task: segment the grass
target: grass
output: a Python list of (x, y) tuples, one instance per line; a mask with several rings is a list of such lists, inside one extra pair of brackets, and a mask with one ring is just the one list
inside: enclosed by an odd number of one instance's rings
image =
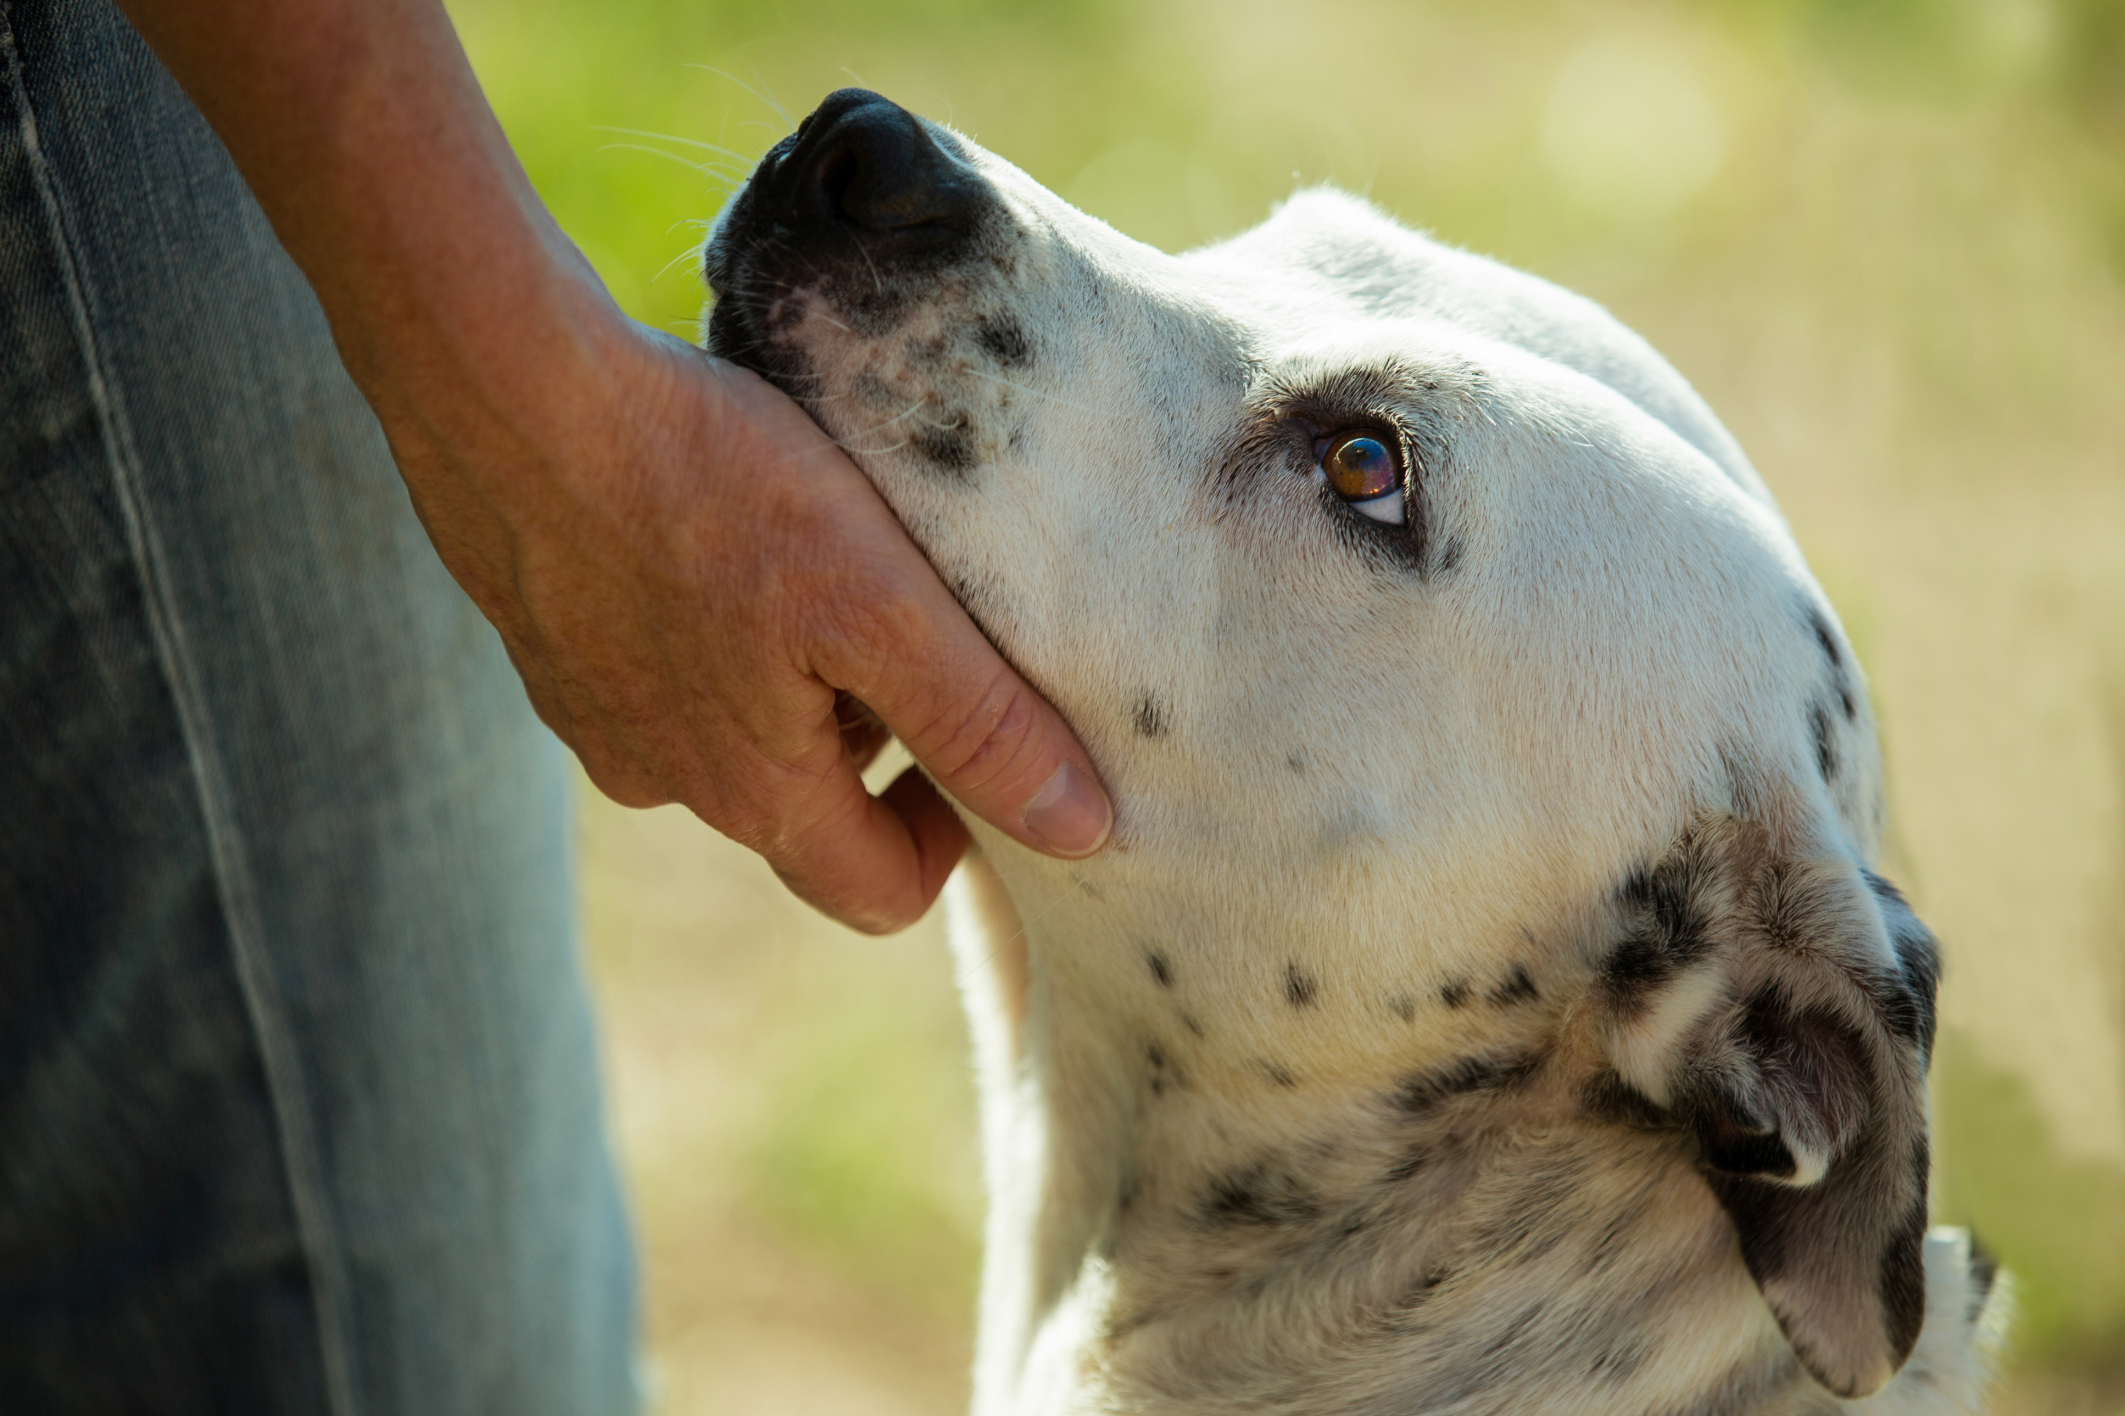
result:
[[(631, 313), (688, 332), (703, 298), (688, 250), (747, 164), (829, 89), (858, 81), (959, 126), (1087, 209), (1172, 250), (1251, 224), (1298, 181), (1337, 181), (1450, 240), (1530, 268), (1600, 299), (1664, 350), (1721, 412), (1777, 493), (1867, 663), (1884, 727), (1894, 828), (1888, 865), (1948, 949), (1937, 1094), (1940, 1216), (1973, 1223), (2017, 1275), (2022, 1316), (2004, 1411), (2125, 1412), (2125, 290), (2125, 7), (2116, 0), (1733, 0), (1721, 5), (1504, 0), (1487, 6), (1341, 3), (899, 0), (791, 5), (660, 0), (464, 0), (454, 8), (474, 61), (539, 188)], [(786, 901), (765, 870), (677, 813), (632, 814), (587, 801), (583, 834), (591, 952), (607, 1014), (618, 1122), (644, 1232), (654, 1338), (670, 1412), (939, 1411), (961, 1402), (978, 1219), (965, 1063), (942, 944), (932, 924), (891, 942), (856, 941)]]

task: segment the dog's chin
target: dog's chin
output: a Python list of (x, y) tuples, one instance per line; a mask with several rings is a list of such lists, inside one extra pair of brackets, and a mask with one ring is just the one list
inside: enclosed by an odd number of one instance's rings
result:
[(767, 351), (750, 326), (738, 313), (736, 300), (727, 290), (716, 290), (706, 329), (705, 347), (708, 353), (774, 380), (766, 355)]
[(803, 350), (786, 342), (766, 340), (740, 310), (743, 294), (718, 291), (706, 328), (705, 348), (709, 354), (760, 375), (818, 419), (809, 395), (815, 383), (810, 362)]

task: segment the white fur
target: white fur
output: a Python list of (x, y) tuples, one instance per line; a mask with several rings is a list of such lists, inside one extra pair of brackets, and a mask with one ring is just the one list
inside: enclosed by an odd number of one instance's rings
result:
[[(1582, 298), (1408, 231), (1353, 197), (1305, 191), (1247, 235), (1176, 258), (1128, 240), (962, 140), (1002, 204), (980, 254), (872, 328), (799, 270), (747, 278), (739, 251), (712, 253), (802, 370), (785, 381), (863, 466), (990, 636), (1075, 725), (1120, 806), (1108, 852), (1079, 866), (1036, 855), (973, 819), (981, 853), (953, 888), (952, 934), (973, 1025), (991, 1201), (974, 1408), (984, 1416), (1109, 1412), (1802, 1412), (1841, 1405), (1800, 1369), (1685, 1135), (1589, 1122), (1584, 1087), (1606, 1067), (1665, 1107), (1686, 1052), (1774, 1114), (1783, 1094), (1730, 1039), (1748, 990), (1770, 977), (1818, 1000), (1819, 1014), (1883, 1037), (1850, 971), (1897, 966), (1872, 905), (1835, 904), (1836, 943), (1722, 944), (1634, 1017), (1602, 973), (1620, 933), (1619, 881), (1660, 859), (1706, 813), (1751, 820), (1735, 901), (1793, 861), (1841, 902), (1879, 849), (1879, 757), (1856, 670), (1822, 772), (1810, 724), (1833, 678), (1806, 616), (1835, 625), (1763, 483), (1699, 398), (1646, 344)], [(1429, 551), (1403, 565), (1345, 525), (1282, 428), (1297, 396), (1332, 386), (1363, 415), (1415, 431)], [(1928, 1321), (1916, 1356), (1863, 1412), (1974, 1412), (1982, 1392), (1965, 1262), (1947, 1237), (1927, 1248)], [(1834, 1113), (1790, 1123), (1798, 1187), (1820, 1179), (1862, 1122)], [(1004, 320), (1025, 335), (1028, 359), (986, 360), (966, 332)], [(948, 474), (918, 444), (924, 429), (961, 438), (975, 464)], [(1881, 1097), (1913, 1084), (1909, 1065), (1885, 1061)], [(1781, 1319), (1814, 1299), (1778, 1289)]]

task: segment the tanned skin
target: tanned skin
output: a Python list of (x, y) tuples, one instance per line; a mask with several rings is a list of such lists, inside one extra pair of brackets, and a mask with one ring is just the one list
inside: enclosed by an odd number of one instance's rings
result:
[(766, 858), (792, 890), (829, 915), (873, 933), (903, 928), (925, 910), (968, 842), (964, 828), (927, 780), (912, 770), (874, 799), (858, 776), (891, 732), (960, 803), (1027, 845), (1063, 857), (1087, 856), (1105, 844), (1113, 814), (1088, 757), (1054, 709), (998, 655), (945, 589), (866, 478), (795, 405), (754, 375), (627, 319), (531, 189), (437, 0), (121, 0), (124, 10), (212, 123), (327, 312), (343, 361), (380, 420), (418, 513), (446, 567), (498, 630), (540, 716), (576, 753), (601, 791), (630, 807), (677, 802)]

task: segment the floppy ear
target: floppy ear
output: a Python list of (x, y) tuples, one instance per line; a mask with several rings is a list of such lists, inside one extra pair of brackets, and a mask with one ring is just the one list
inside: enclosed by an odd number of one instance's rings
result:
[(1937, 957), (1933, 941), (1893, 888), (1826, 844), (1783, 846), (1763, 827), (1720, 815), (1695, 823), (1655, 867), (1628, 880), (1621, 893), (1626, 937), (1607, 957), (1600, 992), (1610, 1060), (1622, 1081), (1696, 1133), (1705, 1176), (1735, 1224), (1744, 1260), (1800, 1361), (1822, 1385), (1844, 1398), (1864, 1396), (1885, 1385), (1912, 1352), (1924, 1315), (1928, 1155), (1923, 1077), (1932, 1043)]

